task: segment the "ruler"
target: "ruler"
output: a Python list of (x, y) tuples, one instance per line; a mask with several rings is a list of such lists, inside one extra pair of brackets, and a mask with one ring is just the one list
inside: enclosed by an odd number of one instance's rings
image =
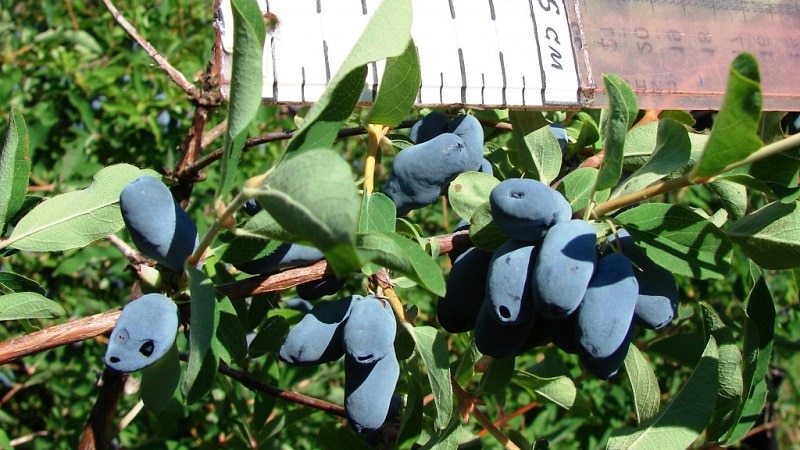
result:
[[(752, 52), (759, 61), (766, 110), (800, 110), (800, 0), (412, 0), (413, 14), (412, 33), (420, 58), (422, 81), (416, 101), (417, 106), (446, 107), (458, 105), (489, 108), (569, 109), (607, 106), (602, 80), (603, 74), (614, 73), (624, 78), (636, 92), (641, 108), (680, 109), (719, 109), (725, 89), (731, 60), (742, 51)], [(310, 104), (317, 100), (363, 30), (380, 0), (259, 0), (262, 11), (278, 17), (279, 26), (267, 36), (264, 50), (262, 95), (264, 103), (287, 104)], [(223, 96), (229, 91), (233, 41), (233, 23), (229, 0), (218, 0), (216, 51), (220, 58)], [(370, 64), (360, 101), (367, 104), (374, 99), (382, 75), (383, 61)]]

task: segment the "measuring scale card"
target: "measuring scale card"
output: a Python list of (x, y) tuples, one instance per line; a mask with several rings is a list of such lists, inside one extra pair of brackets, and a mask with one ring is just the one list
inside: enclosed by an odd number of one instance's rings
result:
[[(681, 109), (719, 109), (725, 89), (730, 62), (739, 52), (750, 51), (759, 61), (766, 109), (800, 110), (800, 2), (791, 0), (412, 0), (413, 18), (411, 33), (419, 54), (422, 80), (416, 106), (455, 106), (557, 109), (606, 106), (602, 74), (614, 73), (624, 78), (635, 90), (642, 108)], [(279, 24), (267, 37), (264, 49), (262, 97), (265, 103), (306, 104), (316, 102), (364, 29), (380, 0), (259, 0), (262, 11), (276, 16)], [(233, 22), (229, 0), (220, 0), (217, 17), (217, 52), (220, 56), (223, 95), (229, 90), (233, 40)], [(384, 65), (383, 60), (370, 64), (360, 102), (370, 103), (375, 97)]]

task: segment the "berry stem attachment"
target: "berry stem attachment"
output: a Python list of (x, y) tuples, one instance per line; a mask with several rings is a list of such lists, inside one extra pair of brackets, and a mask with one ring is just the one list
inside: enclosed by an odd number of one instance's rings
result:
[(197, 265), (201, 259), (204, 253), (214, 240), (219, 232), (226, 228), (225, 224), (241, 207), (250, 197), (241, 191), (226, 208), (220, 212), (216, 219), (208, 229), (197, 247), (193, 253), (187, 260), (187, 264), (193, 267)]
[(403, 324), (408, 322), (408, 318), (405, 313), (402, 303), (393, 288), (393, 285), (389, 277), (388, 271), (383, 267), (374, 277), (380, 287), (383, 291), (383, 295), (385, 296), (398, 320)]
[(365, 193), (370, 194), (374, 192), (374, 173), (381, 140), (385, 137), (389, 129), (389, 127), (383, 125), (367, 124), (368, 142), (368, 150), (364, 167), (364, 189)]
[[(467, 411), (463, 411), (463, 413), (469, 413), (490, 433), (503, 445), (505, 449), (512, 450), (522, 450), (513, 442), (500, 430), (496, 427), (492, 421), (481, 412), (478, 408), (474, 407), (475, 402), (475, 398), (463, 390), (463, 388), (451, 376), (451, 382), (452, 386), (461, 406), (464, 406)], [(463, 405), (464, 402), (471, 404)], [(464, 416), (466, 420), (466, 414)]]

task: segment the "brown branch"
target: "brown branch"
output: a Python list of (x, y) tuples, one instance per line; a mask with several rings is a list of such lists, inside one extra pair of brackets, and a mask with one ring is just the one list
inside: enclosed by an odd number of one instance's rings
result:
[[(245, 141), (244, 148), (245, 151), (251, 148), (262, 144), (290, 139), (294, 134), (296, 130), (290, 130), (288, 131), (281, 131), (268, 133), (260, 136), (249, 138)], [(218, 149), (211, 152), (191, 165), (184, 169), (187, 174), (195, 174), (202, 170), (221, 158), (224, 149)], [(351, 137), (366, 134), (367, 128), (360, 126), (341, 129), (337, 134), (337, 138)], [(409, 128), (417, 121), (413, 120), (408, 120), (400, 123), (395, 129)]]
[[(216, 290), (232, 299), (240, 299), (255, 295), (287, 289), (309, 281), (317, 280), (326, 274), (330, 274), (326, 260), (311, 265), (287, 270), (273, 274), (259, 275), (237, 281), (216, 285)], [(438, 240), (441, 255), (446, 254), (456, 248), (462, 249), (472, 245), (467, 230), (463, 230), (459, 232), (433, 237)]]
[[(37, 353), (57, 347), (83, 341), (111, 331), (116, 323), (121, 310), (117, 309), (57, 325), (0, 343), (0, 365)], [(243, 298), (262, 293), (273, 292), (290, 288), (302, 283), (319, 279), (329, 271), (326, 261), (321, 261), (312, 265), (287, 270), (274, 274), (256, 276), (216, 286), (217, 291), (233, 299)], [(463, 249), (471, 245), (468, 231), (463, 230), (459, 232), (433, 237), (439, 241), (440, 254), (445, 254), (455, 249)]]
[(170, 78), (194, 100), (200, 99), (200, 91), (183, 74), (170, 64), (166, 57), (157, 50), (137, 31), (135, 27), (126, 20), (112, 2), (111, 0), (102, 0), (106, 7), (112, 15), (115, 20), (137, 44), (141, 46), (156, 63), (159, 69), (163, 70)]
[(83, 341), (108, 332), (113, 328), (120, 314), (120, 310), (114, 310), (84, 318), (74, 320), (2, 342), (0, 342), (0, 365), (37, 353), (57, 347)]
[(310, 407), (327, 413), (346, 418), (346, 414), (343, 407), (295, 392), (281, 389), (251, 378), (245, 373), (231, 368), (222, 362), (219, 367), (219, 372), (224, 374), (237, 381), (250, 389), (298, 404)]
[[(504, 416), (495, 421), (494, 424), (497, 427), (501, 427), (507, 424), (511, 420), (516, 417), (522, 415), (534, 408), (540, 405), (536, 402), (532, 402), (514, 411), (510, 414)], [(488, 430), (485, 429), (478, 431), (477, 436), (480, 437), (485, 436), (488, 432)]]
[(320, 261), (311, 265), (287, 270), (273, 274), (259, 275), (233, 282), (221, 284), (216, 286), (216, 290), (232, 299), (239, 299), (265, 293), (279, 291), (293, 287), (308, 281), (319, 279), (324, 275), (330, 272), (326, 261)]
[(103, 372), (102, 385), (86, 426), (81, 436), (80, 442), (78, 446), (78, 450), (94, 450), (100, 448), (108, 448), (108, 443), (110, 426), (118, 404), (123, 394), (125, 382), (127, 381), (128, 375), (107, 369)]

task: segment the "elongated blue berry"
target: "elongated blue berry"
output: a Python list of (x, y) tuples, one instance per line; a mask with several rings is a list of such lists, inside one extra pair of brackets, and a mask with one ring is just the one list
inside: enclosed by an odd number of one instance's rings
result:
[(342, 338), (344, 325), (350, 314), (353, 302), (358, 301), (361, 296), (352, 296), (337, 300), (321, 302), (316, 305), (289, 331), (279, 352), (280, 358), (289, 363), (297, 365), (314, 365), (337, 360), (345, 353)]
[(539, 181), (531, 179), (511, 178), (503, 181), (493, 188), (490, 194), (490, 204), (493, 221), (510, 237), (517, 240), (534, 243), (538, 243), (549, 229), (556, 224), (570, 219), (572, 214), (571, 206), (562, 194)]
[(575, 219), (556, 224), (548, 231), (539, 247), (536, 259), (533, 266), (531, 284), (535, 308), (544, 316), (553, 319), (564, 318), (576, 310), (583, 298), (596, 264), (596, 237), (594, 227), (586, 221)]
[(343, 331), (343, 340), (346, 353), (357, 362), (364, 364), (373, 363), (383, 358), (393, 350), (394, 341), (396, 333), (396, 321), (390, 305), (386, 301), (379, 299), (373, 295), (368, 295), (353, 303), (351, 312)]
[(120, 207), (123, 219), (137, 249), (145, 256), (156, 261), (165, 267), (176, 272), (182, 272), (186, 259), (190, 256), (197, 244), (198, 236), (196, 225), (175, 200), (166, 185), (159, 179), (149, 176), (142, 176), (131, 182), (122, 189), (120, 196)]
[(486, 289), (486, 301), (494, 318), (500, 323), (512, 325), (529, 319), (533, 308), (533, 303), (529, 275), (535, 254), (533, 245), (512, 239), (500, 246), (494, 253), (489, 265)]
[(124, 373), (134, 372), (151, 365), (163, 357), (172, 346), (175, 340), (179, 323), (177, 306), (172, 300), (161, 294), (154, 293), (145, 295), (127, 304), (123, 309), (110, 336), (105, 356), (105, 364), (110, 368)]
[(598, 260), (596, 271), (589, 284), (578, 312), (577, 320), (578, 340), (580, 348), (591, 359), (601, 359), (611, 356), (622, 344), (625, 340), (631, 324), (638, 295), (638, 284), (633, 273), (633, 266), (628, 258), (618, 253), (611, 253)]

